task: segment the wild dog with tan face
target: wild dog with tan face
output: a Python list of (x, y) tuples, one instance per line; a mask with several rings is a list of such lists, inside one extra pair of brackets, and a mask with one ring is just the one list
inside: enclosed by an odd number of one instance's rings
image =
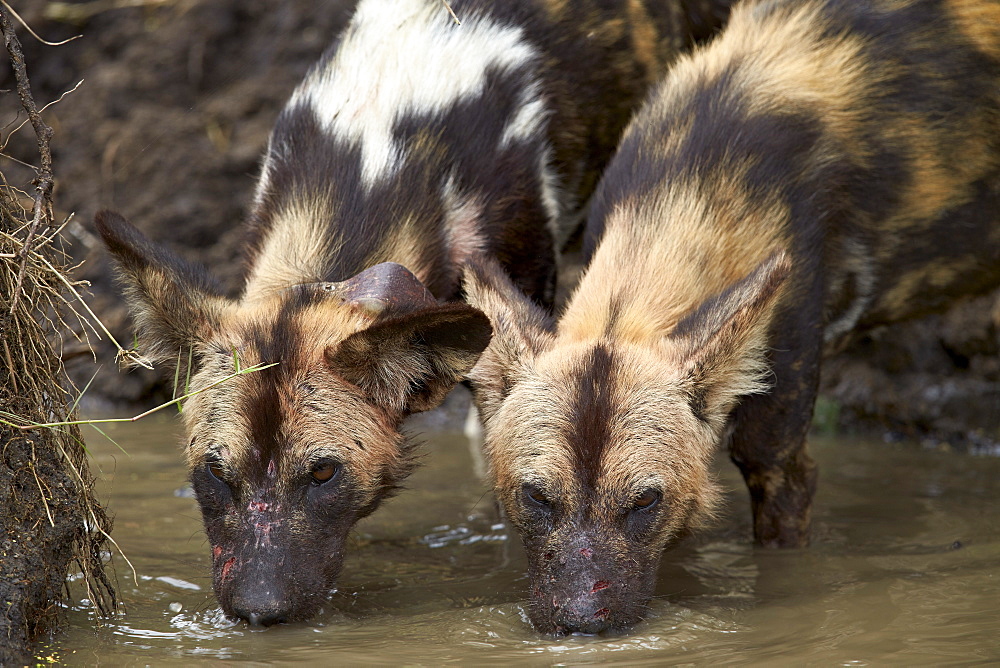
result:
[(398, 431), (405, 415), (434, 407), (474, 362), (491, 335), (484, 315), (463, 303), (438, 303), (457, 297), (461, 267), (473, 253), (496, 258), (520, 288), (544, 304), (552, 298), (555, 245), (563, 239), (634, 107), (681, 47), (712, 32), (729, 1), (650, 2), (451, 0), (459, 26), (439, 0), (363, 0), (339, 42), (308, 75), (279, 117), (270, 141), (253, 205), (246, 282), (239, 300), (226, 298), (206, 273), (154, 245), (116, 213), (99, 213), (98, 228), (121, 267), (127, 295), (150, 357), (159, 361), (194, 359), (192, 389), (207, 388), (240, 365), (277, 362), (278, 366), (234, 379), (195, 396), (186, 405), (187, 460), (213, 554), (213, 585), (224, 612), (263, 625), (308, 618), (322, 606), (340, 571), (347, 531), (392, 492), (413, 467), (412, 447)]
[(486, 431), (485, 451), (497, 495), (527, 548), (531, 586), (529, 616), (540, 631), (554, 633), (628, 628), (644, 616), (663, 548), (710, 515), (716, 496), (708, 461), (725, 444), (751, 490), (756, 543), (768, 546), (805, 546), (816, 475), (804, 445), (815, 399), (821, 352), (853, 333), (929, 311), (1000, 281), (1000, 3), (971, 0), (769, 0), (738, 5), (725, 32), (714, 43), (679, 62), (630, 125), (595, 194), (587, 225), (589, 268), (556, 326), (487, 259), (465, 274), (469, 302), (490, 316), (495, 336), (470, 376)]

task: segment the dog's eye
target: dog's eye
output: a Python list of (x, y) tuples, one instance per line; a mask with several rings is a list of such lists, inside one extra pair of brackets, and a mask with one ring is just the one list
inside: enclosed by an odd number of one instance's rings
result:
[(225, 470), (221, 462), (217, 460), (211, 460), (207, 462), (206, 466), (211, 476), (221, 482), (225, 482), (224, 476)]
[(534, 485), (526, 484), (523, 488), (523, 492), (525, 496), (531, 504), (542, 507), (549, 507), (551, 502), (544, 492)]
[(341, 463), (329, 461), (324, 461), (315, 465), (311, 471), (311, 475), (313, 483), (318, 485), (326, 483), (338, 476), (342, 468)]
[(657, 490), (650, 488), (645, 490), (634, 499), (633, 504), (633, 508), (636, 510), (648, 510), (656, 506), (661, 499), (661, 494)]

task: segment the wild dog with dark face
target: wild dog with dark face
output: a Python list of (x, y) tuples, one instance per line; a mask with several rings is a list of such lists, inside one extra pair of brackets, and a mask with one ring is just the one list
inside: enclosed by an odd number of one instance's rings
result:
[(724, 33), (713, 44), (680, 60), (631, 124), (594, 197), (586, 231), (590, 265), (557, 325), (527, 299), (488, 259), (465, 273), (469, 302), (490, 316), (494, 339), (470, 375), (486, 431), (485, 451), (496, 493), (527, 547), (531, 587), (529, 617), (542, 632), (590, 632), (626, 628), (642, 619), (663, 548), (710, 515), (717, 493), (708, 469), (714, 451), (725, 444), (751, 490), (756, 543), (768, 546), (805, 546), (816, 474), (805, 447), (823, 351), (853, 333), (943, 307), (960, 295), (981, 292), (1000, 280), (1000, 3), (971, 0), (766, 0), (737, 6)]
[[(552, 298), (554, 252), (611, 153), (629, 114), (680, 47), (710, 33), (728, 2), (599, 2), (451, 0), (462, 25), (456, 25), (440, 0), (364, 0), (339, 42), (308, 75), (276, 122), (256, 193), (246, 282), (239, 300), (227, 299), (205, 273), (151, 243), (116, 213), (99, 214), (98, 228), (121, 267), (127, 294), (147, 351), (157, 361), (194, 358), (193, 389), (210, 388), (188, 401), (184, 414), (188, 434), (187, 461), (213, 553), (214, 589), (225, 612), (263, 625), (309, 617), (322, 605), (340, 570), (347, 530), (395, 489), (413, 466), (412, 447), (397, 429), (406, 415), (433, 407), (473, 363), (491, 335), (484, 315), (462, 303), (438, 303), (458, 296), (460, 269), (470, 255), (484, 253), (498, 260), (520, 288), (544, 304)], [(278, 366), (211, 386), (232, 372), (237, 359), (243, 366), (278, 361)]]

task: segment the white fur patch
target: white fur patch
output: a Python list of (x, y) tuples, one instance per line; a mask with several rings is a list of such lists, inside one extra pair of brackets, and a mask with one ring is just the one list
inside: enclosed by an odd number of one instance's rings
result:
[[(325, 66), (313, 70), (295, 92), (289, 105), (309, 104), (328, 132), (362, 148), (363, 181), (369, 185), (397, 170), (405, 159), (402, 149), (391, 137), (395, 120), (407, 114), (428, 114), (483, 93), (487, 70), (518, 70), (539, 57), (535, 49), (525, 40), (521, 29), (497, 25), (484, 16), (461, 16), (462, 24), (457, 26), (440, 0), (362, 0), (335, 56)], [(518, 113), (511, 133), (513, 137), (530, 130), (530, 120)]]
[(573, 215), (568, 213), (573, 207), (574, 203), (569, 201), (565, 193), (562, 189), (557, 175), (551, 164), (551, 148), (547, 145), (540, 157), (539, 173), (541, 181), (541, 195), (542, 203), (548, 217), (548, 227), (554, 240), (557, 259), (561, 258), (560, 253), (574, 230), (579, 224), (584, 214), (582, 210)]
[(487, 465), (483, 453), (483, 432), (481, 420), (475, 402), (471, 402), (463, 427), (463, 432), (467, 439), (473, 466), (474, 475), (480, 480), (486, 480), (488, 475)]
[(536, 139), (544, 128), (546, 120), (550, 112), (542, 95), (540, 85), (536, 82), (523, 90), (520, 98), (518, 111), (505, 128), (500, 143), (501, 150), (514, 143)]

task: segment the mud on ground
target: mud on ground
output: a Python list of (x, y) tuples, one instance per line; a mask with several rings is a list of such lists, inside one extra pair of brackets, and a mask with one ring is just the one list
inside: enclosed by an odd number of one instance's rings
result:
[[(232, 292), (238, 284), (242, 233), (237, 223), (244, 218), (268, 131), (290, 91), (347, 20), (352, 3), (348, 0), (266, 2), (262, 0), (147, 0), (144, 7), (108, 10), (80, 19), (55, 18), (58, 4), (31, 0), (22, 13), (40, 34), (53, 41), (81, 34), (83, 38), (57, 48), (26, 41), (37, 99), (52, 101), (83, 78), (83, 85), (45, 113), (56, 131), (57, 201), (66, 212), (75, 211), (76, 256), (87, 261), (81, 276), (92, 281), (93, 305), (113, 331), (126, 342), (130, 340), (128, 320), (91, 227), (92, 216), (99, 207), (115, 207), (149, 234), (191, 259), (207, 264)], [(825, 366), (820, 422), (829, 426), (932, 439), (954, 445), (995, 442), (1000, 434), (1000, 293), (967, 302), (948, 314), (874, 332)], [(91, 391), (91, 401), (150, 403), (171, 390), (152, 373), (118, 374), (109, 347), (99, 357), (104, 366)], [(84, 383), (93, 372), (93, 360), (82, 354), (71, 360), (71, 369)], [(69, 5), (79, 11), (115, 5), (86, 2)]]

